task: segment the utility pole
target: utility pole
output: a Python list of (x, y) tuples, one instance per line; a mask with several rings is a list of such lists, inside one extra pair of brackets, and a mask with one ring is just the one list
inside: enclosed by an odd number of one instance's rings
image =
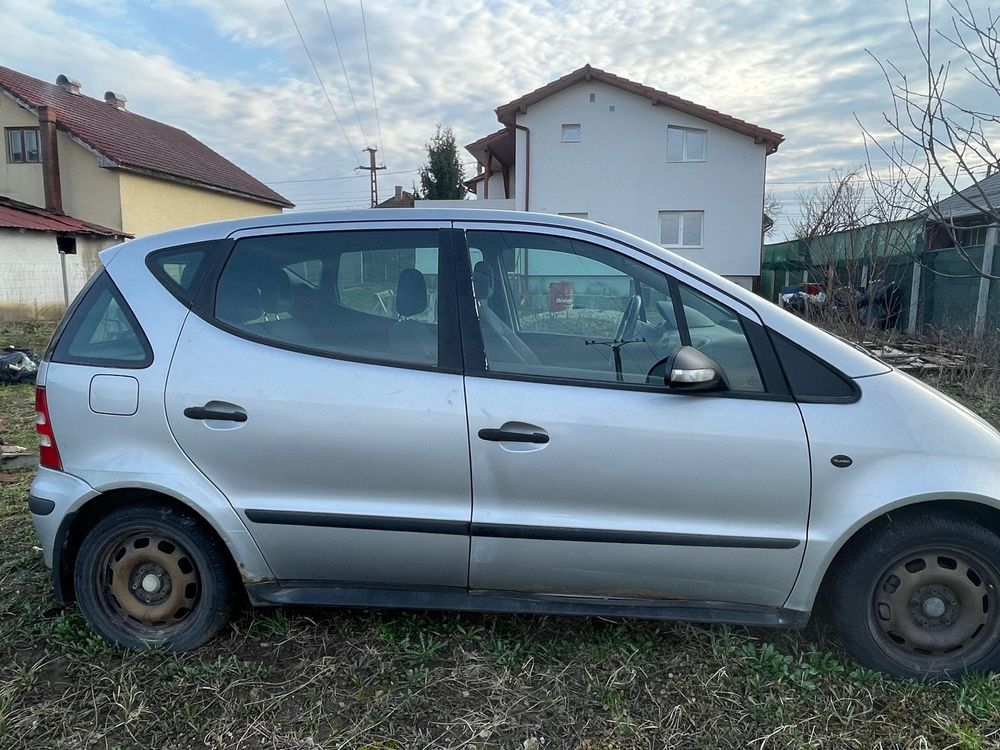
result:
[(363, 150), (368, 152), (370, 156), (370, 164), (367, 166), (361, 164), (358, 168), (363, 170), (370, 171), (371, 179), (371, 207), (374, 208), (378, 204), (377, 171), (386, 169), (385, 164), (378, 166), (376, 164), (376, 156), (377, 148), (369, 147)]

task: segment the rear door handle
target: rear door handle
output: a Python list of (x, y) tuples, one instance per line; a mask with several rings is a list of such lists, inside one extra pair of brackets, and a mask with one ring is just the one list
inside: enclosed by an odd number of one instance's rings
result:
[(485, 428), (478, 431), (478, 437), (483, 440), (498, 442), (515, 442), (526, 443), (545, 444), (549, 442), (549, 436), (541, 432), (525, 433), (493, 428)]
[(185, 417), (196, 420), (205, 420), (224, 421), (243, 422), (247, 422), (247, 413), (240, 411), (224, 411), (215, 409), (211, 409), (203, 406), (199, 407), (186, 407), (183, 413)]

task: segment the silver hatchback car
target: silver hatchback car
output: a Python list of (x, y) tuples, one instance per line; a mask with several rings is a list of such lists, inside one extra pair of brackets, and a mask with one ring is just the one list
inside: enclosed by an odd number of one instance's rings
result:
[(624, 616), (802, 627), (822, 594), (844, 644), (866, 665), (902, 676), (956, 675), (1000, 666), (1000, 434), (947, 397), (727, 281), (642, 239), (591, 222), (518, 212), (407, 210), (262, 217), (207, 225), (134, 240), (101, 253), (104, 266), (73, 303), (53, 338), (38, 377), (37, 406), (41, 465), (28, 502), (59, 601), (76, 600), (91, 626), (107, 640), (133, 647), (193, 648), (224, 625), (241, 588), (255, 606), (296, 604)]

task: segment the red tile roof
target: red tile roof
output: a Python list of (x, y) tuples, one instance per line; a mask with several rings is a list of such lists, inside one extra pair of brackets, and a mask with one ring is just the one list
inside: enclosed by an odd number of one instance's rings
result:
[(526, 111), (527, 107), (582, 81), (598, 81), (649, 99), (654, 104), (659, 104), (752, 137), (758, 142), (766, 144), (768, 154), (775, 152), (785, 137), (781, 134), (670, 94), (593, 67), (588, 64), (536, 90), (497, 108), (496, 112), (499, 121), (507, 126), (513, 126), (517, 113)]
[(39, 106), (47, 105), (53, 109), (59, 127), (112, 162), (114, 166), (184, 183), (191, 183), (284, 207), (293, 207), (291, 202), (184, 131), (84, 95), (71, 93), (60, 87), (0, 66), (0, 88), (29, 109), (36, 112)]
[(0, 229), (12, 229), (51, 232), (62, 234), (69, 234), (114, 237), (130, 237), (120, 231), (105, 227), (62, 214), (56, 214), (45, 209), (0, 196)]
[(409, 191), (401, 190), (399, 195), (395, 195), (377, 204), (374, 208), (412, 208), (415, 204), (415, 195)]

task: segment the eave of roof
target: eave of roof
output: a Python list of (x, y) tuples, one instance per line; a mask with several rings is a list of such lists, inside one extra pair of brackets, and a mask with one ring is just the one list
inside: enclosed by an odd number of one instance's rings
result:
[(510, 128), (505, 127), (497, 131), (481, 138), (465, 147), (467, 151), (475, 157), (479, 163), (489, 167), (487, 153), (504, 167), (512, 167), (515, 160), (515, 140), (513, 132)]
[(60, 87), (0, 66), (0, 90), (23, 108), (37, 115), (39, 106), (49, 106), (55, 114), (59, 128), (99, 156), (102, 166), (149, 174), (164, 179), (231, 194), (259, 202), (290, 208), (294, 204), (183, 130), (81, 94), (73, 94)]
[(497, 108), (496, 112), (498, 120), (506, 126), (513, 126), (519, 113), (525, 113), (528, 107), (577, 83), (595, 80), (648, 99), (655, 105), (665, 106), (753, 138), (755, 142), (765, 144), (768, 154), (774, 153), (784, 138), (782, 134), (695, 103), (668, 93), (610, 73), (588, 64), (527, 94)]
[(57, 214), (46, 209), (17, 201), (0, 195), (0, 229), (8, 229), (50, 232), (61, 234), (68, 234), (124, 238), (132, 236), (118, 230), (112, 229), (63, 214)]

